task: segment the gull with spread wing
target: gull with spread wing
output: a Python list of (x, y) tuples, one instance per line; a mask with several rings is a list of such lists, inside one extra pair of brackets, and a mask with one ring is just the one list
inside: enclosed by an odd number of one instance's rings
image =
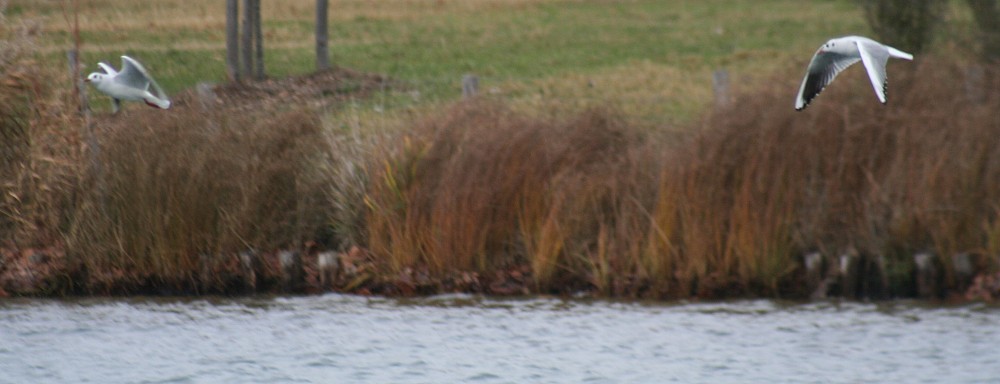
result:
[(97, 63), (106, 73), (93, 72), (85, 80), (91, 83), (100, 91), (112, 97), (114, 105), (114, 112), (117, 113), (120, 109), (120, 100), (137, 101), (143, 101), (148, 105), (162, 109), (170, 108), (171, 103), (165, 93), (139, 62), (127, 56), (122, 56), (122, 68), (120, 72), (104, 62)]
[(881, 103), (885, 104), (887, 87), (886, 66), (887, 62), (890, 57), (910, 60), (914, 59), (912, 55), (865, 37), (857, 36), (848, 36), (829, 40), (819, 48), (813, 57), (808, 67), (806, 74), (796, 98), (795, 109), (801, 111), (842, 71), (861, 60), (866, 69), (877, 97)]

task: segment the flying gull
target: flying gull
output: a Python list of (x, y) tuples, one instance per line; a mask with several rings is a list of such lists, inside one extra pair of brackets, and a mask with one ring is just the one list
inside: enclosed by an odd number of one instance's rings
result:
[(91, 83), (100, 91), (112, 97), (114, 104), (114, 112), (117, 113), (120, 109), (120, 100), (137, 101), (143, 101), (150, 106), (162, 109), (170, 108), (171, 103), (165, 93), (139, 62), (127, 56), (122, 56), (122, 68), (119, 72), (109, 65), (103, 62), (98, 63), (105, 73), (96, 72), (92, 73), (87, 77), (86, 81)]
[(912, 60), (912, 55), (865, 37), (857, 36), (848, 36), (829, 40), (819, 48), (811, 60), (797, 96), (794, 109), (801, 111), (842, 71), (860, 60), (866, 69), (877, 97), (881, 103), (885, 104), (887, 83), (886, 70), (886, 63), (890, 57)]

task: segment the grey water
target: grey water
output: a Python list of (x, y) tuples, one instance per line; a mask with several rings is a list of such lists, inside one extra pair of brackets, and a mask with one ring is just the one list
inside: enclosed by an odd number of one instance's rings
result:
[(700, 303), (648, 303), (555, 298), (499, 299), (463, 295), (408, 299), (328, 295), (319, 296), (223, 299), (83, 299), (72, 300), (0, 299), (0, 383), (672, 383), (874, 383), (1000, 383), (1000, 307), (991, 305), (929, 306), (914, 302), (867, 303), (747, 301)]

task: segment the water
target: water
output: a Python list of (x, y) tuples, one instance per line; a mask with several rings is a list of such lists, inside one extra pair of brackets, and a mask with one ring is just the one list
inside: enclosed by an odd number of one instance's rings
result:
[(977, 304), (958, 307), (929, 307), (911, 303), (870, 304), (852, 303), (787, 304), (769, 301), (680, 304), (655, 304), (553, 299), (501, 300), (467, 296), (447, 296), (410, 300), (329, 295), (291, 298), (253, 298), (224, 300), (94, 299), (71, 301), (0, 299), (0, 382), (7, 383), (648, 383), (878, 382), (935, 383), (1000, 383), (1000, 307)]

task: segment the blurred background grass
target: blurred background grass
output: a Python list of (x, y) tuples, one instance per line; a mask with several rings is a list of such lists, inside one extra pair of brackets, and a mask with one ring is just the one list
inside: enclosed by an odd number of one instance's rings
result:
[[(633, 119), (653, 124), (689, 120), (711, 102), (711, 72), (726, 69), (736, 82), (778, 70), (794, 70), (795, 76), (817, 46), (831, 36), (868, 33), (860, 8), (852, 0), (814, 1), (769, 0), (749, 2), (682, 0), (579, 1), (553, 0), (488, 0), (392, 1), (335, 0), (330, 3), (330, 50), (333, 64), (383, 74), (406, 83), (405, 89), (390, 89), (365, 102), (362, 111), (418, 108), (459, 98), (461, 76), (471, 73), (480, 77), (481, 91), (533, 109), (579, 110), (582, 106), (612, 103)], [(224, 82), (224, 1), (167, 0), (137, 1), (80, 1), (81, 62), (87, 65), (85, 72), (94, 71), (99, 60), (119, 65), (118, 55), (129, 54), (144, 62), (170, 94), (192, 87), (198, 82)], [(273, 77), (309, 73), (313, 68), (314, 0), (287, 0), (262, 2), (266, 73)], [(42, 30), (38, 40), (45, 65), (65, 67), (64, 51), (71, 46), (71, 28), (64, 15), (64, 2), (48, 0), (12, 0), (8, 16), (40, 21)]]

